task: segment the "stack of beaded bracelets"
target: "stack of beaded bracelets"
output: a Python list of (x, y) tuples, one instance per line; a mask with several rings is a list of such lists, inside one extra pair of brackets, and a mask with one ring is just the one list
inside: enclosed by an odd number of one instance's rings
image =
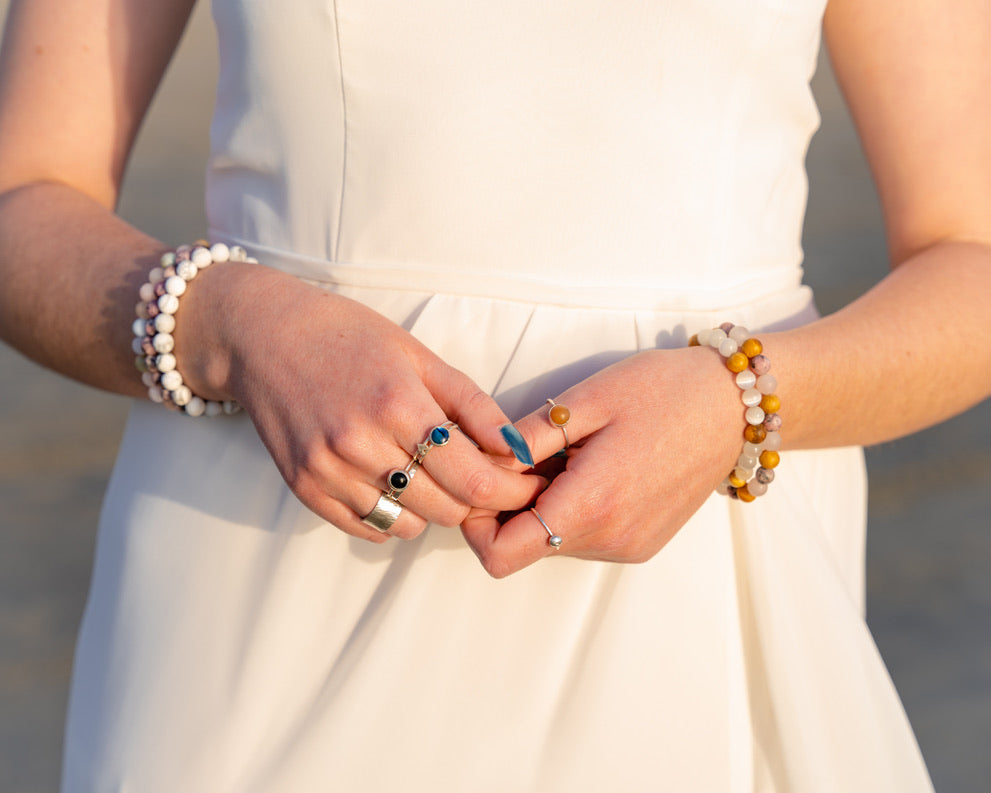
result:
[(783, 423), (779, 415), (780, 400), (774, 393), (777, 387), (776, 378), (769, 373), (771, 363), (762, 353), (762, 344), (743, 327), (725, 323), (718, 327), (700, 332), (690, 340), (690, 346), (708, 346), (716, 349), (723, 358), (728, 369), (734, 373), (737, 386), (741, 389), (746, 421), (742, 451), (732, 472), (717, 488), (717, 492), (748, 502), (765, 493), (769, 484), (774, 478), (774, 469), (778, 464), (781, 439), (778, 431)]
[(236, 402), (207, 401), (193, 394), (177, 369), (173, 332), (176, 325), (175, 314), (188, 283), (194, 279), (199, 271), (215, 263), (230, 261), (256, 262), (239, 246), (228, 247), (222, 243), (212, 244), (201, 241), (193, 245), (184, 245), (162, 255), (159, 265), (151, 270), (139, 293), (140, 299), (136, 306), (136, 318), (132, 326), (134, 337), (132, 348), (137, 357), (135, 361), (151, 400), (178, 410), (190, 416), (231, 414), (241, 410)]

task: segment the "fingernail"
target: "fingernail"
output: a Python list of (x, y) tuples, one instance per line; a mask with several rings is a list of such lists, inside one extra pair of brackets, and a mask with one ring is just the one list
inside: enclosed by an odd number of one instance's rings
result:
[(517, 460), (526, 465), (532, 467), (534, 462), (531, 452), (525, 440), (519, 431), (511, 424), (506, 424), (500, 428), (500, 432)]

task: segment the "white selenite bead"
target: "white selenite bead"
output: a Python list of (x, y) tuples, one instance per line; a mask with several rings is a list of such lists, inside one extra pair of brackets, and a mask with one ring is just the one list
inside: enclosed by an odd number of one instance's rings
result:
[(769, 485), (759, 482), (756, 478), (748, 483), (747, 488), (751, 495), (756, 496), (764, 495), (767, 491)]
[(753, 425), (757, 425), (762, 423), (766, 414), (762, 408), (756, 406), (754, 407), (749, 407), (745, 412), (745, 419), (748, 424)]
[(162, 333), (171, 333), (175, 329), (176, 323), (174, 315), (168, 314), (158, 314), (153, 321), (153, 325), (156, 331)]
[(739, 344), (741, 344), (750, 337), (750, 333), (748, 329), (743, 326), (738, 325), (733, 327), (729, 333), (729, 337)]
[(176, 259), (176, 253), (173, 251), (168, 251), (163, 253), (160, 259), (160, 266), (164, 268), (175, 265)]
[(198, 266), (191, 261), (187, 260), (184, 260), (176, 265), (176, 275), (186, 281), (190, 281), (195, 277), (199, 270)]
[(187, 286), (187, 282), (182, 278), (177, 275), (173, 275), (166, 279), (164, 283), (165, 292), (176, 296), (181, 296), (186, 290)]
[(155, 299), (154, 286), (152, 283), (148, 282), (142, 285), (139, 290), (139, 296), (140, 300), (146, 303)]
[(137, 355), (143, 355), (144, 353), (143, 343), (144, 337), (134, 337), (132, 340), (132, 352)]
[(770, 451), (778, 451), (781, 447), (782, 441), (780, 433), (776, 431), (767, 432), (765, 439), (762, 443), (763, 448)]
[(136, 337), (144, 337), (146, 334), (146, 320), (139, 317), (132, 322), (132, 334)]
[(156, 385), (148, 387), (148, 396), (151, 401), (157, 403), (162, 403), (164, 398), (162, 389)]
[(708, 346), (718, 349), (723, 340), (727, 338), (726, 332), (719, 328), (713, 328), (708, 335)]
[(235, 262), (244, 262), (248, 259), (247, 251), (241, 246), (235, 245), (230, 247), (229, 252), (229, 260)]
[(205, 415), (212, 418), (218, 416), (223, 413), (223, 406), (220, 402), (214, 401), (207, 401), (205, 407)]
[(179, 299), (174, 295), (167, 293), (158, 298), (157, 304), (160, 311), (167, 314), (173, 314), (177, 311), (179, 304)]
[(164, 269), (161, 267), (155, 267), (149, 272), (148, 279), (152, 287), (164, 279)]
[(751, 388), (744, 391), (741, 396), (743, 404), (748, 407), (753, 407), (760, 404), (762, 397), (761, 393), (754, 388)]
[(761, 444), (757, 444), (747, 441), (745, 441), (742, 448), (742, 453), (745, 455), (756, 458), (758, 457), (763, 448)]
[(192, 396), (188, 403), (185, 406), (185, 412), (189, 415), (194, 417), (203, 415), (206, 408), (206, 404), (203, 399), (197, 396)]
[(165, 333), (157, 333), (152, 339), (152, 345), (156, 352), (163, 354), (171, 353), (173, 350), (175, 345), (174, 338), (171, 334)]
[(752, 472), (757, 466), (758, 461), (757, 457), (752, 457), (745, 454), (741, 454), (738, 459), (737, 463), (737, 467), (741, 469), (747, 470)]
[(197, 267), (202, 269), (209, 266), (213, 261), (209, 248), (198, 246), (193, 249), (190, 255), (190, 259)]
[(180, 385), (172, 391), (172, 400), (177, 406), (182, 407), (188, 404), (193, 399), (193, 395), (190, 389), (184, 385)]
[(177, 363), (175, 356), (170, 353), (165, 353), (156, 356), (155, 363), (155, 367), (157, 371), (164, 374), (164, 373), (172, 371), (176, 369)]
[(736, 374), (736, 383), (743, 391), (754, 387), (757, 377), (755, 373), (748, 368)]
[(697, 332), (696, 337), (700, 346), (708, 346), (708, 341), (711, 330), (710, 328), (705, 328)]
[(730, 338), (726, 338), (720, 342), (718, 349), (721, 356), (728, 357), (732, 355), (738, 351), (738, 346), (737, 342)]
[(165, 372), (161, 375), (160, 383), (165, 390), (174, 391), (182, 385), (183, 381), (180, 373), (177, 370), (173, 369), (172, 370)]
[(747, 481), (750, 476), (752, 476), (753, 472), (752, 470), (746, 470), (738, 467), (734, 469), (733, 474), (736, 478), (742, 480)]
[(211, 256), (213, 262), (220, 263), (229, 261), (230, 257), (230, 249), (225, 243), (215, 243), (209, 248)]
[(773, 394), (777, 388), (777, 381), (774, 375), (768, 374), (759, 376), (755, 386), (760, 393), (765, 394)]

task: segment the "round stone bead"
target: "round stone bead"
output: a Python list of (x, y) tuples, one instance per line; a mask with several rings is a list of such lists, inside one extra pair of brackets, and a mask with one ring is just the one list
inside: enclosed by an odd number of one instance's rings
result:
[(170, 250), (162, 254), (160, 261), (160, 265), (163, 269), (166, 267), (173, 266), (176, 262), (177, 259), (175, 251)]
[(171, 334), (163, 333), (157, 333), (152, 339), (152, 345), (155, 351), (161, 354), (170, 353), (173, 351), (175, 345), (174, 338)]
[(775, 432), (779, 431), (782, 425), (782, 420), (779, 414), (768, 414), (764, 420), (764, 427), (769, 432)]
[(136, 355), (143, 355), (144, 351), (143, 347), (144, 337), (139, 338), (135, 336), (132, 340), (132, 352)]
[(747, 368), (736, 374), (736, 385), (742, 390), (746, 390), (754, 387), (757, 377), (755, 373)]
[(177, 361), (175, 356), (169, 353), (158, 354), (155, 360), (155, 369), (162, 374), (175, 370), (177, 366)]
[(755, 387), (763, 394), (773, 394), (777, 389), (778, 384), (774, 375), (766, 374), (758, 376)]
[(141, 374), (142, 383), (146, 386), (144, 387), (149, 388), (157, 384), (154, 375), (150, 372), (145, 372)]
[(726, 359), (726, 365), (729, 370), (735, 373), (738, 373), (746, 369), (748, 364), (748, 359), (742, 352), (735, 352)]
[(755, 479), (752, 480), (747, 483), (747, 489), (751, 495), (759, 497), (767, 493), (768, 485)]
[(164, 280), (155, 284), (154, 289), (154, 294), (156, 299), (167, 293), (165, 287)]
[(710, 334), (712, 329), (706, 328), (701, 330), (697, 333), (695, 337), (701, 346), (708, 346)]
[(700, 342), (697, 334), (693, 334), (688, 341), (688, 346), (693, 347), (700, 346)]
[(727, 336), (725, 332), (720, 328), (712, 328), (708, 335), (708, 344), (709, 346), (717, 349), (722, 342)]
[(162, 388), (156, 384), (148, 388), (148, 398), (153, 402), (160, 404), (164, 401), (164, 396)]
[(715, 489), (718, 494), (723, 495), (728, 495), (729, 488), (731, 487), (728, 477), (718, 484)]
[(147, 356), (153, 356), (157, 354), (150, 337), (144, 336), (140, 341), (140, 349), (143, 354)]
[(181, 374), (174, 369), (163, 373), (161, 379), (161, 385), (165, 390), (174, 392), (178, 388), (183, 385)]
[(247, 251), (241, 246), (235, 245), (230, 247), (229, 254), (229, 260), (233, 262), (243, 262), (247, 261), (248, 257)]
[(735, 469), (728, 478), (729, 485), (735, 488), (742, 488), (746, 483), (746, 477), (737, 474), (737, 469)]
[(167, 293), (178, 297), (184, 294), (187, 288), (187, 282), (182, 278), (177, 275), (172, 275), (165, 280), (164, 284), (164, 288)]
[(158, 316), (161, 312), (156, 299), (156, 301), (152, 301), (146, 304), (145, 312), (149, 318), (154, 318)]
[(199, 268), (192, 262), (187, 260), (177, 264), (176, 268), (176, 272), (179, 277), (188, 282), (192, 280), (197, 275)]
[(768, 432), (762, 424), (758, 424), (756, 425), (748, 425), (744, 431), (744, 436), (747, 441), (756, 444), (763, 442)]
[(446, 444), (450, 438), (450, 432), (445, 426), (437, 426), (431, 430), (429, 437), (434, 446), (441, 446)]
[(776, 451), (765, 450), (760, 456), (760, 464), (762, 468), (769, 469), (775, 468), (780, 463), (780, 456)]
[(773, 470), (761, 467), (756, 470), (755, 478), (757, 481), (765, 485), (770, 484), (775, 479), (775, 474)]
[(759, 407), (749, 407), (745, 412), (745, 419), (748, 425), (760, 425), (765, 419), (765, 412)]
[(222, 404), (223, 408), (223, 412), (227, 415), (232, 415), (240, 411), (241, 409), (240, 405), (233, 401), (224, 401)]
[(139, 298), (146, 303), (152, 301), (155, 297), (155, 291), (154, 284), (147, 282), (139, 288)]
[(132, 334), (136, 337), (143, 337), (146, 333), (146, 320), (139, 317), (132, 322)]
[(557, 427), (563, 427), (567, 425), (570, 419), (570, 410), (563, 405), (558, 404), (551, 407), (549, 414), (550, 421)]
[(229, 261), (230, 257), (230, 249), (225, 243), (215, 243), (210, 248), (210, 254), (213, 262), (220, 263)]
[(782, 441), (780, 433), (776, 432), (768, 432), (762, 445), (762, 448), (773, 451), (779, 451), (781, 447)]
[(148, 319), (147, 307), (147, 303), (144, 301), (139, 301), (135, 306), (135, 313), (138, 318)]
[(721, 341), (718, 350), (721, 356), (727, 358), (738, 351), (738, 343), (731, 338), (728, 337)]
[(761, 444), (757, 444), (745, 441), (742, 448), (742, 454), (756, 459), (759, 455), (763, 448)]
[(758, 377), (767, 373), (770, 369), (770, 361), (766, 356), (759, 354), (750, 358), (749, 363), (750, 368)]
[(161, 333), (171, 333), (175, 330), (176, 322), (174, 315), (168, 314), (160, 314), (154, 318), (152, 324), (155, 331)]
[(160, 281), (164, 280), (164, 267), (154, 267), (149, 271), (148, 280), (152, 286)]
[(780, 398), (774, 394), (764, 394), (760, 402), (760, 405), (766, 414), (775, 413), (779, 410), (781, 403)]
[(747, 502), (751, 502), (755, 500), (755, 496), (750, 492), (748, 486), (741, 487), (737, 491), (737, 497), (742, 501)]
[(762, 353), (762, 344), (757, 338), (749, 338), (743, 342), (740, 348), (750, 359)]
[(190, 260), (200, 269), (207, 267), (213, 262), (209, 249), (201, 246), (198, 246), (190, 252)]
[(135, 366), (138, 371), (142, 373), (149, 371), (149, 368), (146, 357), (142, 355), (137, 355), (134, 360)]
[(220, 402), (214, 401), (206, 401), (205, 415), (210, 418), (215, 417), (223, 413), (223, 406)]
[(741, 396), (741, 399), (744, 405), (748, 407), (752, 407), (760, 405), (762, 400), (762, 394), (754, 388), (751, 388), (744, 391)]
[(177, 311), (179, 304), (179, 300), (177, 296), (166, 293), (159, 297), (157, 303), (158, 308), (162, 313), (173, 314)]
[(195, 417), (203, 415), (206, 409), (206, 404), (204, 400), (197, 396), (192, 396), (185, 406), (185, 410), (186, 414)]
[(740, 345), (749, 338), (749, 330), (743, 326), (734, 326), (729, 332), (728, 336)]
[(739, 456), (737, 463), (737, 468), (744, 470), (751, 471), (757, 467), (758, 460), (756, 456), (750, 456), (744, 453)]
[(180, 384), (176, 389), (167, 389), (171, 391), (171, 397), (174, 404), (180, 407), (186, 406), (194, 398), (192, 392), (187, 386)]

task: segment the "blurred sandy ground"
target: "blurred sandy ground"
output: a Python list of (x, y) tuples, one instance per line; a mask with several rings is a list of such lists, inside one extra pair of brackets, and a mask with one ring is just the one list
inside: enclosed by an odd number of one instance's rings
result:
[[(991, 404), (986, 403), (945, 426), (869, 452), (872, 492), (868, 571), (870, 624), (907, 708), (940, 793), (991, 793), (991, 562)], [(0, 344), (0, 791), (7, 793), (48, 793), (57, 789), (62, 725), (74, 637), (84, 602), (98, 510), (127, 407), (126, 400), (95, 392), (43, 371)], [(202, 3), (144, 130), (128, 175), (121, 211), (129, 220), (173, 245), (203, 235), (202, 171), (215, 73), (212, 32), (207, 5)], [(811, 193), (806, 239), (808, 281), (816, 287), (821, 310), (828, 313), (863, 292), (885, 273), (884, 247), (874, 195), (854, 136), (825, 66), (814, 84), (825, 118), (809, 158)], [(924, 328), (905, 328), (923, 342)], [(939, 376), (937, 367), (918, 376)]]

